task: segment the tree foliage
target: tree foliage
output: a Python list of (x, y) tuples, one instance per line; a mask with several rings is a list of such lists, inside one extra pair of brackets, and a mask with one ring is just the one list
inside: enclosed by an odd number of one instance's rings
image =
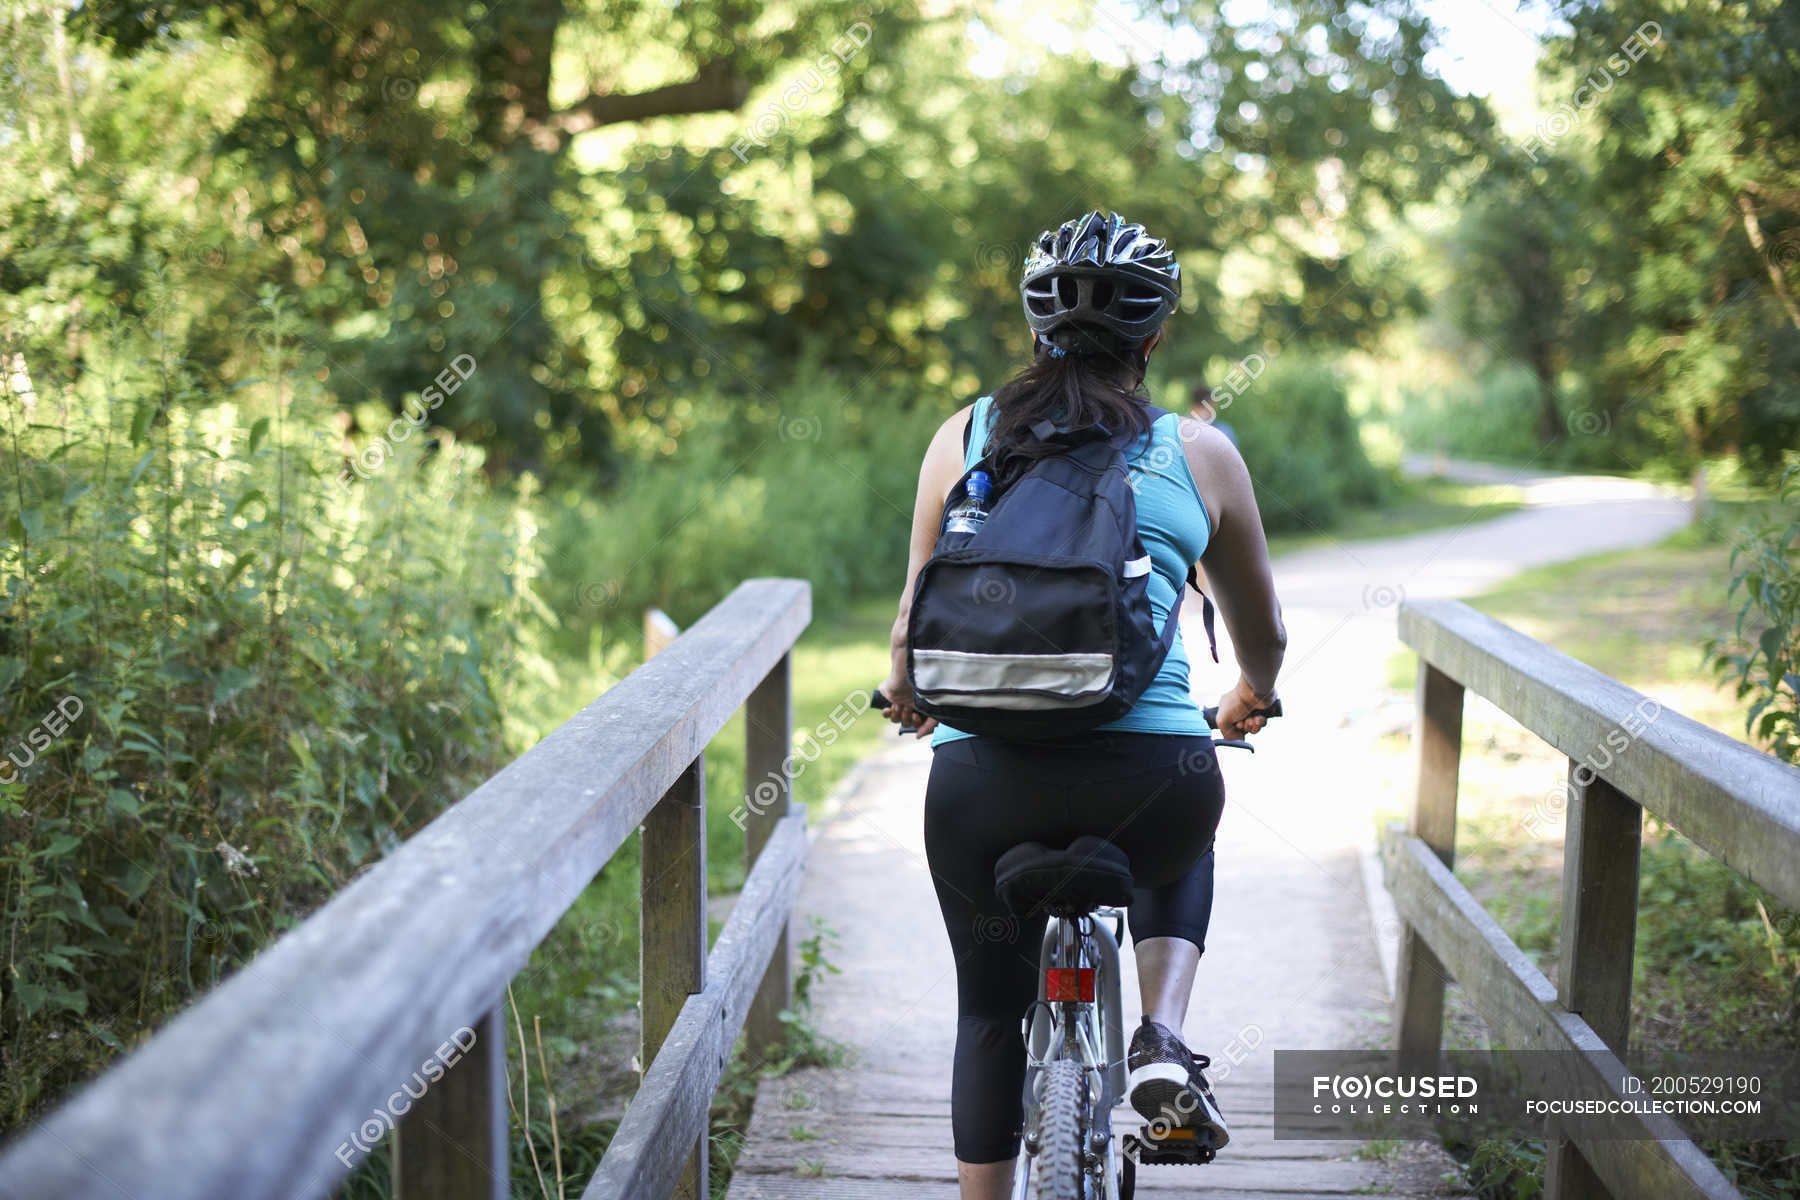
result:
[(1800, 11), (1776, 0), (1733, 5), (1656, 4), (1626, 8), (1597, 0), (1571, 0), (1558, 6), (1569, 30), (1549, 45), (1543, 74), (1550, 114), (1480, 180), (1465, 215), (1459, 250), (1480, 273), (1455, 279), (1463, 327), (1532, 367), (1547, 397), (1572, 374), (1594, 399), (1609, 431), (1609, 466), (1628, 470), (1655, 461), (1686, 469), (1705, 457), (1733, 453), (1761, 478), (1773, 479), (1800, 441), (1800, 52)]
[[(261, 282), (288, 287), (338, 400), (353, 414), (399, 409), (458, 352), (477, 356), (483, 369), (435, 418), (490, 449), (492, 463), (609, 465), (620, 438), (649, 446), (681, 435), (692, 392), (746, 403), (811, 355), (858, 377), (872, 373), (952, 396), (991, 378), (1023, 353), (1014, 278), (1028, 238), (1083, 207), (1119, 207), (1169, 233), (1190, 263), (1190, 293), (1172, 360), (1186, 373), (1272, 337), (1285, 344), (1373, 344), (1385, 322), (1422, 299), (1378, 240), (1411, 206), (1441, 195), (1490, 124), (1481, 102), (1454, 94), (1424, 68), (1430, 28), (1403, 4), (1297, 0), (1248, 25), (1198, 5), (1173, 18), (1148, 4), (1116, 55), (1050, 52), (1044, 37), (1094, 26), (1081, 5), (1017, 14), (991, 5), (925, 15), (902, 3), (871, 11), (832, 0), (777, 5), (522, 2), (508, 5), (237, 0), (221, 5), (106, 3), (70, 10), (63, 35), (85, 40), (95, 68), (73, 98), (83, 120), (106, 127), (87, 158), (56, 169), (78, 215), (107, 213), (117, 191), (184, 176), (186, 195), (120, 249), (162, 241), (178, 252), (193, 310), (184, 353), (225, 384), (245, 374), (236, 330)], [(95, 240), (30, 186), (19, 202), (45, 266), (88, 257)], [(131, 294), (132, 262), (97, 261), (95, 286), (114, 302)], [(178, 110), (177, 128), (113, 120), (118, 98), (138, 111)], [(46, 269), (9, 280), (13, 295), (55, 295), (61, 285)], [(994, 68), (975, 76), (966, 67), (971, 34), (997, 47)], [(1249, 267), (1248, 294), (1225, 297), (1215, 279), (1231, 262)], [(230, 99), (207, 108), (181, 102), (196, 84)], [(32, 101), (48, 111), (54, 88), (36, 87)]]

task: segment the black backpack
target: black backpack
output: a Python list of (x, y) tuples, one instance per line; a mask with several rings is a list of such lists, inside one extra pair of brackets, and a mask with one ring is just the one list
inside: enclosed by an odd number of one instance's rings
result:
[[(1129, 433), (1111, 435), (1101, 426), (1061, 433), (1043, 421), (1031, 436), (1060, 445), (1060, 451), (1035, 460), (1015, 477), (1003, 480), (989, 456), (965, 472), (945, 502), (945, 519), (965, 498), (970, 475), (981, 469), (993, 480), (986, 520), (975, 533), (941, 531), (933, 552), (915, 581), (909, 618), (907, 671), (917, 710), (966, 733), (1030, 740), (1063, 737), (1092, 729), (1126, 714), (1154, 680), (1176, 636), (1182, 592), (1158, 628), (1147, 595), (1152, 562), (1139, 537), (1127, 454), (1137, 437)], [(1212, 605), (1203, 595), (1207, 637), (1212, 640)]]

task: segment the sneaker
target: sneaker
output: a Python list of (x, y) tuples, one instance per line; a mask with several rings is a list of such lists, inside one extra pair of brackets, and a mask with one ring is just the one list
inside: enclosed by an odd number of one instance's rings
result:
[(1223, 1148), (1230, 1139), (1226, 1125), (1202, 1070), (1211, 1065), (1208, 1057), (1193, 1054), (1175, 1033), (1145, 1017), (1133, 1036), (1127, 1058), (1129, 1070), (1128, 1095), (1133, 1108), (1149, 1122), (1164, 1121), (1171, 1127), (1210, 1131), (1215, 1149)]

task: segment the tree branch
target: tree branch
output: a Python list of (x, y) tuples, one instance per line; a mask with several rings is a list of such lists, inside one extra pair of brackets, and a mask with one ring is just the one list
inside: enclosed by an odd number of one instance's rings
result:
[(1753, 204), (1749, 195), (1744, 192), (1739, 192), (1737, 199), (1747, 236), (1754, 250), (1763, 257), (1769, 278), (1780, 301), (1794, 326), (1800, 330), (1800, 307), (1788, 289), (1783, 275), (1782, 264), (1769, 249)]
[(729, 60), (719, 59), (702, 64), (692, 80), (631, 94), (590, 94), (577, 103), (552, 115), (549, 124), (565, 135), (580, 133), (603, 125), (644, 120), (656, 117), (737, 109), (748, 94), (748, 82)]

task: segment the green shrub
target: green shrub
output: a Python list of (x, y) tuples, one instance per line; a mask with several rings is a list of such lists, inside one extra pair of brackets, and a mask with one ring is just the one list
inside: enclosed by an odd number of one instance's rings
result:
[(658, 606), (685, 628), (748, 576), (790, 576), (810, 580), (815, 617), (840, 612), (853, 597), (900, 592), (919, 464), (935, 428), (953, 411), (952, 405), (927, 406), (808, 369), (777, 401), (743, 410), (706, 396), (696, 401), (675, 449), (628, 463), (617, 486), (602, 498), (580, 485), (558, 490), (545, 533), (553, 577), (548, 593), (577, 650), (596, 626), (635, 646), (642, 610)]
[(1597, 393), (1590, 382), (1578, 376), (1566, 377), (1558, 391), (1559, 429), (1556, 439), (1546, 442), (1542, 433), (1540, 387), (1535, 375), (1518, 363), (1499, 363), (1462, 382), (1434, 390), (1403, 389), (1393, 423), (1402, 443), (1411, 451), (1518, 464), (1539, 470), (1566, 469), (1616, 473), (1639, 469), (1665, 471), (1671, 465), (1658, 450), (1658, 436), (1646, 428), (1643, 406)]
[(9, 534), (0, 561), (0, 761), (0, 908), (8, 933), (0, 997), (0, 1125), (17, 1125), (145, 1035), (506, 760), (502, 718), (510, 690), (533, 669), (525, 630), (542, 622), (530, 590), (538, 568), (526, 502), (487, 497), (476, 451), (446, 443), (421, 458), (421, 435), (367, 479), (339, 482), (344, 448), (319, 399), (297, 381), (271, 298), (266, 380), (225, 399), (197, 394), (160, 337), (119, 334), (113, 355), (67, 387), (32, 366), (55, 361), (53, 340), (9, 350), (0, 517)]
[(1410, 450), (1492, 461), (1541, 461), (1544, 449), (1539, 432), (1540, 406), (1538, 383), (1532, 374), (1522, 366), (1503, 366), (1461, 384), (1430, 392), (1404, 389), (1396, 421), (1403, 442)]
[(1283, 355), (1276, 358), (1221, 411), (1219, 420), (1231, 427), (1252, 476), (1265, 527), (1273, 532), (1332, 528), (1345, 509), (1375, 503), (1385, 496), (1385, 477), (1368, 459), (1349, 408), (1344, 383), (1331, 368)]

